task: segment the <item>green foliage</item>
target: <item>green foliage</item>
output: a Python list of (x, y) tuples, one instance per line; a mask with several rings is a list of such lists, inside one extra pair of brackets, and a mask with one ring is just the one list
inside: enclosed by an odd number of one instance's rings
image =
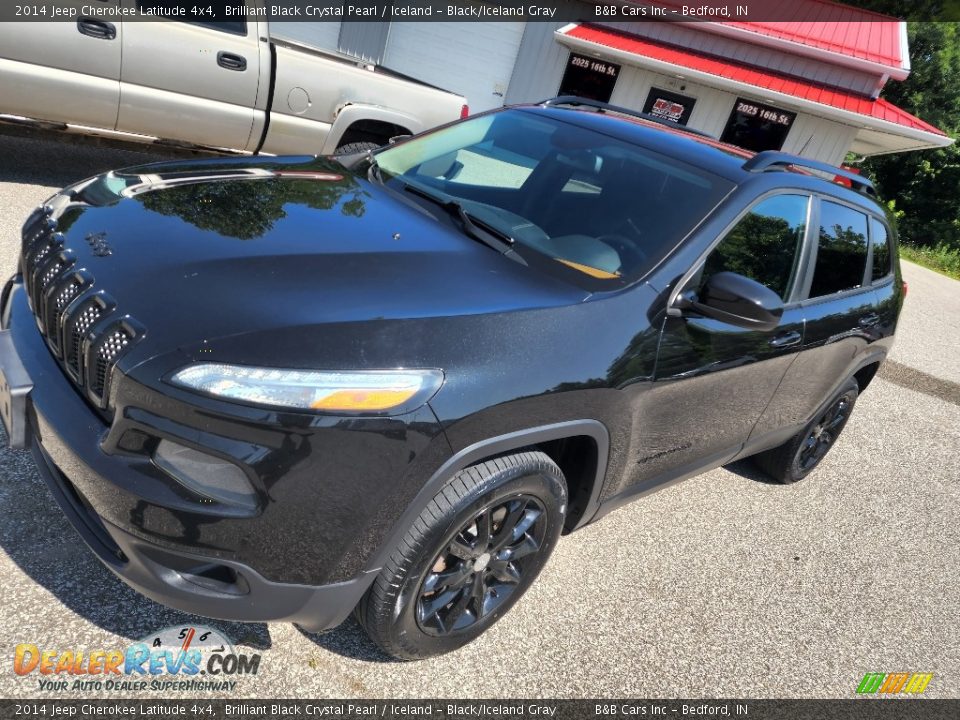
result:
[(153, 192), (146, 192), (135, 196), (145, 207), (160, 214), (177, 217), (202, 230), (214, 231), (223, 236), (246, 240), (263, 237), (286, 215), (288, 206), (297, 204), (321, 210), (329, 210), (338, 206), (342, 214), (360, 218), (366, 210), (365, 194), (353, 180), (345, 179), (339, 182), (320, 182), (308, 180), (249, 180), (189, 184)]
[(734, 228), (706, 260), (703, 275), (703, 281), (720, 272), (727, 271), (740, 274), (760, 282), (781, 296), (785, 297), (796, 253), (799, 247), (797, 231), (783, 218), (750, 213)]
[(848, 0), (843, 4), (848, 4), (883, 14), (915, 21), (936, 21), (960, 19), (957, 11), (960, 0)]
[[(924, 247), (946, 246), (960, 249), (960, 150), (956, 143), (946, 148), (876, 157), (864, 161), (863, 166), (868, 175), (875, 179), (883, 196), (893, 202), (887, 205), (896, 219), (899, 232), (905, 242)], [(960, 137), (960, 23), (950, 22), (909, 23), (912, 72), (905, 82), (890, 81), (882, 93), (886, 99), (942, 129), (954, 138)]]
[(935, 247), (926, 247), (907, 245), (900, 245), (900, 253), (903, 258), (956, 279), (960, 281), (960, 249), (947, 247), (946, 245), (941, 244)]

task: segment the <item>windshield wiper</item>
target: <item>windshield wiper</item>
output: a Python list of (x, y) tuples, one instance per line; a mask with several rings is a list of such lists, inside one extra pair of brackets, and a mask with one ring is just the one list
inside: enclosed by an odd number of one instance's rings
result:
[(407, 184), (404, 189), (409, 192), (432, 202), (445, 210), (460, 221), (466, 234), (505, 255), (521, 263), (526, 264), (513, 248), (515, 240), (512, 236), (477, 219), (468, 213), (460, 202), (451, 199), (447, 199), (413, 185)]

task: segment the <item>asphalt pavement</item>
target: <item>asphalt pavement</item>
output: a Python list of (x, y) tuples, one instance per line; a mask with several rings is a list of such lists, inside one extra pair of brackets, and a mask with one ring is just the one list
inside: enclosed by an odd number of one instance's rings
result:
[[(13, 647), (22, 642), (57, 650), (118, 648), (168, 625), (198, 623), (224, 630), (243, 651), (263, 655), (258, 675), (240, 678), (231, 698), (568, 697), (850, 697), (865, 672), (933, 672), (926, 696), (960, 698), (960, 344), (960, 283), (904, 262), (910, 289), (893, 360), (862, 396), (840, 443), (814, 475), (793, 487), (769, 483), (746, 462), (714, 471), (645, 498), (562, 540), (541, 578), (510, 614), (476, 642), (449, 656), (417, 663), (395, 663), (380, 655), (352, 620), (330, 633), (312, 636), (286, 624), (241, 624), (207, 620), (167, 609), (134, 593), (99, 564), (61, 514), (26, 453), (0, 449), (0, 697), (124, 697), (126, 693), (41, 691), (36, 673), (22, 678), (13, 673)], [(11, 272), (16, 262), (20, 225), (31, 209), (63, 185), (109, 168), (157, 159), (161, 155), (0, 136), (0, 270)]]

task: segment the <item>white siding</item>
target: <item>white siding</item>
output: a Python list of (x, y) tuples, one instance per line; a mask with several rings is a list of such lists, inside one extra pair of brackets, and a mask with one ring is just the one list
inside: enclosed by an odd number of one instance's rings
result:
[[(770, 105), (769, 101), (746, 92), (739, 95), (663, 75), (636, 67), (623, 66), (610, 102), (627, 107), (642, 109), (651, 86), (675, 92), (697, 99), (688, 126), (719, 138), (724, 129), (738, 96)], [(784, 152), (796, 153), (808, 158), (838, 164), (842, 162), (856, 134), (856, 128), (801, 112), (799, 111), (782, 148)], [(783, 109), (793, 110), (788, 104), (775, 104)]]
[(630, 66), (623, 66), (611, 99), (611, 103), (642, 110), (651, 87), (656, 87), (694, 98), (696, 102), (688, 124), (692, 128), (703, 131), (714, 137), (720, 137), (734, 104), (735, 96), (723, 91)]
[(425, 82), (466, 96), (472, 113), (498, 107), (503, 104), (524, 32), (525, 22), (392, 22), (388, 34), (383, 64), (387, 67)]
[(841, 164), (852, 145), (857, 132), (856, 128), (807, 114), (798, 114), (782, 149), (787, 152), (837, 165)]
[(386, 41), (389, 31), (389, 22), (346, 22), (341, 27), (338, 50), (342, 53), (376, 64), (382, 64)]
[(505, 101), (508, 104), (540, 101), (557, 95), (570, 51), (555, 40), (555, 31), (568, 23), (530, 22), (526, 26), (513, 71)]
[(338, 47), (341, 23), (335, 21), (325, 22), (269, 22), (270, 36), (298, 42), (320, 49), (337, 51)]

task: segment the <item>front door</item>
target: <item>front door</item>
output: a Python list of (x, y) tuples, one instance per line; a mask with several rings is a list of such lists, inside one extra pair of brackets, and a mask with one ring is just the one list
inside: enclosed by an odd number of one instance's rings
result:
[(659, 477), (685, 474), (730, 460), (744, 444), (802, 344), (804, 330), (803, 313), (798, 303), (792, 303), (804, 246), (810, 198), (801, 194), (778, 194), (759, 201), (743, 216), (707, 256), (701, 270), (687, 283), (687, 288), (700, 289), (710, 276), (726, 270), (754, 279), (778, 293), (787, 303), (779, 326), (769, 331), (745, 329), (711, 319), (691, 316), (666, 318), (662, 332), (654, 382), (635, 425), (635, 482), (657, 481)]
[(256, 24), (242, 20), (230, 22), (192, 23), (166, 20), (155, 22), (128, 22), (124, 29), (120, 104), (118, 130), (195, 144), (236, 149), (254, 149), (259, 139), (253, 131), (258, 92), (266, 94), (268, 82), (261, 79), (261, 62), (269, 64), (269, 54), (263, 61)]

